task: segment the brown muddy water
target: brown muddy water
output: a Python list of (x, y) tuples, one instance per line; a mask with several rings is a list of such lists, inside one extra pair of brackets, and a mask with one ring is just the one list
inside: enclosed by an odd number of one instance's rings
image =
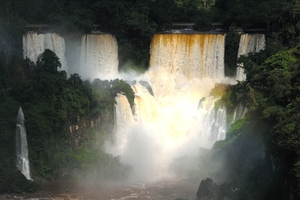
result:
[(0, 200), (9, 199), (7, 200), (15, 199), (19, 200), (23, 199), (38, 200), (128, 200), (132, 199), (141, 200), (174, 200), (178, 199), (195, 200), (198, 186), (197, 184), (193, 184), (185, 180), (160, 180), (162, 181), (136, 183), (128, 184), (129, 183), (103, 181), (95, 182), (77, 182), (73, 181), (63, 182), (53, 182), (42, 184), (42, 190), (36, 193), (28, 194), (6, 194), (0, 195)]

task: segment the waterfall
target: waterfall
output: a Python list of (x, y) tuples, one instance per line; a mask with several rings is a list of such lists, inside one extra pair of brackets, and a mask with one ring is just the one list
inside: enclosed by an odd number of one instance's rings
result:
[(114, 77), (118, 72), (118, 48), (116, 39), (112, 35), (108, 34), (90, 34), (82, 36), (81, 47), (81, 53), (80, 57), (81, 63), (80, 70), (79, 74), (84, 78), (99, 78), (108, 79)]
[(224, 108), (216, 109), (214, 104), (217, 99), (210, 96), (210, 92), (217, 82), (224, 78), (224, 35), (216, 34), (196, 34), (192, 35), (178, 34), (159, 34), (154, 36), (151, 45), (151, 65), (148, 71), (144, 74), (136, 78), (132, 88), (135, 94), (134, 107), (134, 115), (130, 108), (125, 95), (119, 94), (116, 98), (116, 122), (115, 127), (116, 131), (115, 144), (107, 144), (106, 150), (115, 155), (120, 155), (121, 161), (132, 166), (136, 176), (143, 178), (163, 177), (167, 175), (167, 172), (174, 159), (184, 156), (197, 156), (200, 148), (211, 148), (216, 141), (225, 139), (225, 132), (227, 127), (226, 120), (226, 111)]
[[(217, 99), (210, 96), (210, 92), (217, 82), (224, 78), (224, 66), (225, 34), (156, 34), (152, 40), (150, 52), (151, 56), (149, 70), (145, 73), (136, 78), (132, 88), (135, 93), (134, 110), (132, 110), (125, 94), (121, 93), (116, 96), (115, 101), (115, 144), (106, 143), (106, 152), (119, 156), (122, 162), (132, 165), (138, 177), (153, 176), (165, 176), (172, 161), (176, 158), (186, 155), (193, 157), (198, 155), (199, 148), (211, 148), (216, 141), (225, 139), (226, 123), (226, 110), (222, 108), (216, 109), (214, 104)], [(83, 79), (90, 78), (96, 78), (109, 79), (118, 74), (118, 48), (116, 39), (111, 34), (88, 34), (81, 37), (80, 60), (80, 68), (78, 72)], [(43, 52), (44, 48), (49, 48), (48, 41), (64, 44), (62, 37), (60, 43), (57, 34), (44, 34), (28, 33), (23, 37), (24, 57), (28, 57), (35, 61), (38, 54)], [(59, 55), (56, 51), (53, 44), (53, 50)], [(64, 53), (64, 48), (59, 49)]]
[[(238, 58), (242, 55), (246, 55), (250, 53), (258, 52), (263, 49), (264, 49), (265, 45), (265, 35), (263, 34), (244, 34), (242, 35), (241, 35), (238, 52)], [(242, 81), (246, 80), (246, 74), (244, 73), (243, 64), (244, 63), (239, 63), (237, 69), (236, 80)]]
[(208, 104), (206, 108), (201, 107), (200, 109), (200, 113), (199, 117), (198, 124), (201, 124), (200, 130), (203, 135), (202, 137), (207, 141), (206, 145), (202, 145), (202, 147), (211, 148), (214, 144), (216, 141), (223, 140), (226, 138), (226, 131), (227, 127), (226, 116), (226, 110), (227, 109), (223, 108), (216, 109), (214, 105), (215, 99), (212, 99), (212, 97), (209, 97), (208, 101), (207, 99), (207, 104)]
[(55, 33), (49, 33), (39, 34), (35, 32), (27, 32), (23, 37), (23, 55), (25, 59), (27, 57), (34, 62), (36, 62), (38, 58), (39, 55), (44, 52), (45, 49), (49, 49), (53, 51), (56, 54), (60, 61), (62, 66), (61, 65), (61, 70), (65, 70), (67, 73), (67, 61), (65, 55), (65, 43), (64, 38)]
[(58, 57), (62, 65), (61, 70), (65, 70), (67, 73), (78, 73), (82, 78), (86, 79), (90, 78), (92, 79), (96, 78), (109, 79), (114, 77), (118, 72), (118, 48), (116, 38), (109, 34), (89, 34), (82, 36), (81, 42), (80, 55), (75, 55), (80, 57), (80, 66), (72, 66), (72, 69), (68, 69), (67, 64), (67, 60), (65, 54), (66, 49), (65, 42), (64, 38), (55, 33), (47, 33), (39, 34), (35, 32), (27, 32), (23, 37), (23, 54), (24, 58), (28, 57), (30, 59), (35, 62), (36, 62), (39, 55), (44, 52), (45, 49), (49, 49), (53, 51)]
[(116, 155), (122, 154), (123, 153), (126, 146), (127, 141), (126, 134), (128, 130), (132, 125), (134, 120), (133, 117), (132, 111), (129, 103), (128, 100), (124, 94), (117, 94), (116, 98), (115, 99), (115, 127), (117, 128), (116, 135), (117, 140), (116, 141), (116, 148), (107, 150)]
[(247, 110), (247, 109), (244, 105), (240, 104), (234, 109), (234, 111), (232, 121), (232, 123), (236, 122), (238, 120), (243, 118), (244, 117), (245, 117)]
[(24, 115), (21, 107), (20, 106), (17, 117), (16, 134), (16, 154), (17, 158), (16, 165), (17, 167), (20, 171), (28, 180), (32, 180), (30, 174), (29, 162), (28, 155), (27, 139), (25, 125), (24, 120)]
[(156, 34), (153, 38), (150, 51), (151, 55), (150, 66), (158, 66), (166, 68), (171, 74), (177, 72), (185, 75), (188, 79), (197, 78), (202, 78), (206, 77), (215, 78), (219, 79), (224, 77), (224, 45), (225, 35), (221, 34)]

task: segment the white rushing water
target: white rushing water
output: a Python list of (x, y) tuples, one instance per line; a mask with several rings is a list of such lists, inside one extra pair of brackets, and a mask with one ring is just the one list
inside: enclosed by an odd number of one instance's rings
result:
[(68, 73), (67, 65), (67, 61), (65, 55), (65, 50), (66, 50), (64, 38), (55, 33), (41, 33), (39, 34), (35, 32), (27, 32), (23, 37), (23, 55), (25, 59), (27, 57), (34, 62), (36, 62), (38, 58), (39, 55), (45, 51), (45, 49), (49, 49), (53, 51), (56, 54), (60, 61), (62, 66), (60, 70), (64, 70)]
[(182, 74), (186, 77), (190, 79), (195, 78), (202, 78), (206, 77), (215, 78), (219, 79), (224, 78), (224, 52), (225, 44), (224, 42), (225, 38), (225, 34), (156, 34), (153, 39), (151, 46), (151, 53), (150, 66), (158, 66), (166, 68), (171, 73), (177, 72)]
[[(118, 94), (116, 98), (115, 111), (115, 142), (106, 146), (107, 152), (120, 157), (121, 161), (132, 166), (134, 178), (143, 180), (164, 177), (168, 176), (170, 167), (177, 158), (187, 156), (193, 160), (199, 154), (199, 148), (211, 148), (216, 141), (225, 139), (226, 123), (226, 112), (224, 108), (215, 109), (214, 103), (217, 99), (209, 95), (216, 83), (221, 82), (224, 78), (224, 63), (225, 35), (221, 34), (156, 34), (152, 40), (150, 52), (151, 56), (149, 70), (144, 74), (134, 79), (136, 83), (131, 86), (135, 93), (134, 108), (130, 107), (128, 100), (124, 94)], [(84, 79), (91, 78), (110, 79), (118, 76), (118, 49), (116, 40), (111, 34), (89, 34), (83, 36), (81, 42), (80, 64), (79, 75)], [(29, 57), (34, 59), (40, 50), (40, 40), (37, 34), (28, 33), (24, 38), (24, 57)], [(151, 87), (153, 94), (145, 87), (145, 82)], [(197, 167), (197, 163), (192, 164)]]
[(236, 122), (236, 121), (245, 117), (247, 111), (247, 107), (243, 106), (245, 105), (239, 104), (234, 110), (232, 121), (232, 123)]
[(119, 65), (118, 56), (118, 49), (117, 42), (114, 36), (110, 34), (87, 34), (82, 37), (81, 46), (80, 65), (80, 69), (79, 73), (84, 79), (88, 78), (95, 79), (95, 78), (108, 79), (112, 78), (116, 76), (118, 72), (118, 63)]
[[(248, 55), (246, 54), (258, 52), (263, 49), (264, 49), (265, 45), (265, 35), (263, 34), (242, 34), (240, 40), (238, 52), (238, 58), (242, 55)], [(237, 69), (236, 80), (241, 81), (247, 80), (246, 79), (246, 74), (244, 73), (244, 69), (242, 68), (243, 64), (244, 63), (239, 63)]]
[[(132, 166), (134, 172), (135, 178), (140, 179), (159, 178), (168, 176), (170, 167), (175, 159), (184, 156), (192, 158), (197, 156), (200, 148), (211, 148), (214, 143), (219, 140), (225, 139), (226, 121), (226, 109), (215, 109), (214, 104), (216, 99), (210, 96), (210, 92), (217, 82), (224, 78), (224, 35), (207, 35), (163, 34), (154, 36), (151, 46), (151, 67), (147, 72), (136, 79), (136, 84), (132, 85), (135, 95), (134, 115), (125, 96), (121, 94), (116, 97), (116, 131), (115, 144), (111, 145), (107, 145), (107, 151), (114, 154), (121, 156), (121, 161)], [(141, 81), (148, 83), (153, 92), (153, 95), (149, 93), (148, 89), (141, 84)]]
[(17, 158), (16, 165), (17, 167), (20, 171), (28, 180), (32, 180), (31, 178), (29, 165), (28, 152), (27, 139), (25, 126), (24, 121), (24, 115), (21, 107), (20, 106), (17, 117), (16, 134), (16, 154)]

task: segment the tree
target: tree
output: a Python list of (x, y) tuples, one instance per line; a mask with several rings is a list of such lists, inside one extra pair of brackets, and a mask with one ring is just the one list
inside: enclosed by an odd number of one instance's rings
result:
[(38, 68), (44, 71), (52, 73), (56, 73), (58, 70), (58, 68), (61, 68), (61, 64), (59, 60), (59, 59), (54, 52), (49, 49), (46, 49), (43, 53), (38, 56), (37, 63), (37, 68)]
[(69, 79), (68, 80), (72, 85), (77, 86), (84, 84), (83, 83), (80, 76), (78, 75), (80, 74), (74, 73), (76, 74), (71, 74)]

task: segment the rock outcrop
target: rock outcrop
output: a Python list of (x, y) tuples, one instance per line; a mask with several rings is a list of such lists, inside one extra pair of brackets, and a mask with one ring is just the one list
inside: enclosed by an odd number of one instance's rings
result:
[(225, 184), (217, 185), (212, 179), (208, 178), (206, 180), (202, 180), (200, 184), (196, 195), (198, 200), (236, 200), (238, 196), (239, 189), (231, 187), (229, 184)]

